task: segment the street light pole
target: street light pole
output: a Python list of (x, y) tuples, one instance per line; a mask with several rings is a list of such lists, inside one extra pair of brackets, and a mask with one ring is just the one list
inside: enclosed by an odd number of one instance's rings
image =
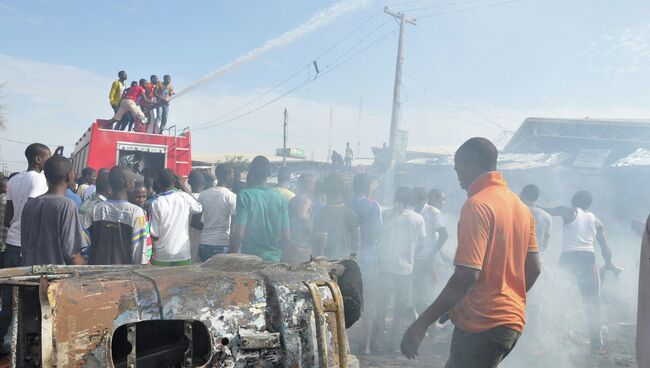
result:
[(403, 53), (405, 29), (406, 24), (416, 25), (415, 19), (408, 18), (401, 12), (394, 12), (385, 7), (384, 12), (398, 20), (400, 25), (395, 76), (393, 96), (393, 101), (389, 141), (389, 164), (386, 179), (384, 196), (389, 204), (393, 194), (394, 180), (395, 145), (396, 134), (399, 127), (400, 111), (400, 99), (403, 57)]
[(288, 129), (288, 113), (286, 107), (284, 110), (283, 136), (283, 166), (286, 166), (287, 149)]

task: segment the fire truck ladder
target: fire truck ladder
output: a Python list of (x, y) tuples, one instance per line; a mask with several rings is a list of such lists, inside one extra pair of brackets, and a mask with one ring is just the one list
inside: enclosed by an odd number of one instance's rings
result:
[[(169, 134), (173, 136), (173, 144), (170, 148), (170, 154), (174, 154), (174, 166), (173, 171), (178, 174), (180, 166), (184, 166), (191, 165), (191, 162), (187, 161), (187, 155), (191, 149), (187, 147), (180, 147), (178, 141), (177, 129), (176, 124), (167, 128)], [(182, 156), (186, 158), (184, 160), (178, 160), (177, 158), (181, 156), (181, 152), (186, 154)], [(185, 127), (182, 132), (182, 135), (189, 131), (189, 127)]]

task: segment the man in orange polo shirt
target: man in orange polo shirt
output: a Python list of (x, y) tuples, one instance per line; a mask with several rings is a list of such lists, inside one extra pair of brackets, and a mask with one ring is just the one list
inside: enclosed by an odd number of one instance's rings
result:
[(447, 368), (479, 368), (497, 367), (513, 348), (522, 332), (525, 322), (526, 293), (533, 285), (541, 270), (538, 248), (535, 237), (535, 225), (531, 212), (515, 193), (509, 190), (500, 172), (496, 171), (498, 149), (486, 138), (472, 138), (464, 143), (456, 152), (454, 159), (460, 186), (468, 192), (468, 199), (462, 208), (458, 229), (458, 246), (454, 262), (456, 267), (454, 273), (439, 296), (406, 331), (401, 344), (401, 350), (409, 358), (414, 358), (429, 326), (447, 312), (456, 327), (453, 334)]

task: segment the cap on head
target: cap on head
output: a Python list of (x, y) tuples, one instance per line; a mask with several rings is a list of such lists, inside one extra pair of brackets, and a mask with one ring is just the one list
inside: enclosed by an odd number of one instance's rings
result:
[(575, 207), (585, 210), (589, 209), (593, 201), (593, 197), (591, 193), (587, 191), (579, 191), (574, 194), (574, 195), (572, 199), (572, 206)]
[(49, 187), (62, 184), (67, 183), (71, 176), (70, 174), (72, 171), (72, 161), (69, 159), (60, 155), (55, 155), (46, 161), (44, 165), (44, 174), (48, 183)]

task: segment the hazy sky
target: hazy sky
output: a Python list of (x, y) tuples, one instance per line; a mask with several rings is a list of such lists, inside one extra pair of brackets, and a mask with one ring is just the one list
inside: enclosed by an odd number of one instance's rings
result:
[[(426, 0), (394, 1), (348, 0), (359, 5), (330, 24), (274, 50), (173, 101), (170, 114), (171, 124), (194, 127), (236, 109), (295, 73), (287, 83), (227, 117), (215, 120), (222, 125), (194, 132), (194, 153), (252, 152), (269, 153), (281, 145), (282, 110), (287, 107), (290, 117), (290, 146), (303, 148), (317, 159), (324, 159), (328, 148), (330, 105), (334, 112), (333, 144), (341, 150), (346, 141), (362, 146), (358, 156), (370, 156), (370, 147), (388, 140), (397, 41), (396, 22), (382, 11), (385, 5), (419, 19), (416, 26), (407, 26), (403, 87), (402, 127), (410, 131), (410, 146), (453, 146), (474, 135), (497, 138), (506, 130), (515, 130), (526, 116), (650, 118), (650, 2), (643, 0)], [(0, 0), (0, 81), (3, 85), (0, 100), (9, 123), (0, 138), (40, 143), (72, 145), (94, 119), (112, 116), (107, 94), (119, 69), (127, 70), (130, 80), (153, 75), (171, 74), (177, 90), (301, 24), (337, 1), (125, 1), (95, 2), (79, 0), (56, 1)], [(0, 161), (9, 161), (12, 169), (23, 169), (23, 144), (0, 140)], [(251, 110), (287, 92), (316, 75), (313, 68), (303, 68), (317, 58), (322, 74), (314, 81), (258, 111), (230, 122), (223, 121)]]

